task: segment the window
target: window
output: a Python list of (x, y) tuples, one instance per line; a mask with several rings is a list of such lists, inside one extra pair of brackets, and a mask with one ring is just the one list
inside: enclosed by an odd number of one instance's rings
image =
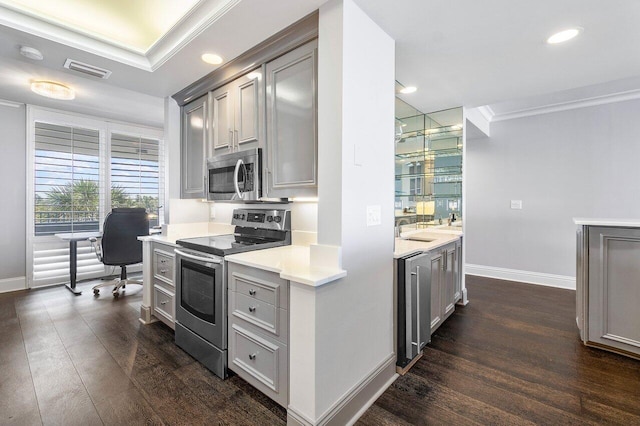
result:
[(160, 190), (160, 142), (155, 140), (114, 133), (111, 135), (110, 162), (111, 190), (111, 207), (144, 207), (149, 215), (150, 226), (158, 226), (159, 224), (162, 194)]
[(36, 122), (35, 126), (34, 221), (36, 236), (67, 232), (97, 231), (99, 227), (100, 181), (100, 165), (99, 134), (97, 130), (79, 128)]
[[(104, 120), (30, 107), (28, 109), (28, 187), (32, 189), (28, 198), (28, 211), (32, 212), (27, 219), (27, 253), (27, 279), (29, 288), (68, 282), (69, 276), (69, 244), (55, 237), (56, 233), (100, 231), (107, 212), (116, 207), (144, 207), (148, 210), (151, 227), (162, 224), (162, 209), (164, 189), (162, 132), (156, 129), (108, 122)], [(96, 257), (88, 241), (78, 242), (77, 267), (77, 280), (92, 278), (115, 272), (111, 267), (107, 269)]]

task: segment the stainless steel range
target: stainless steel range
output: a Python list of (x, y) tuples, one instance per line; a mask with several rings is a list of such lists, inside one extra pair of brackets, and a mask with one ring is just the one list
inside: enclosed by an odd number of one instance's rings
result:
[(178, 345), (221, 378), (227, 378), (227, 280), (224, 256), (235, 253), (264, 249), (291, 244), (291, 225), (290, 210), (247, 209), (234, 209), (232, 223), (236, 227), (233, 234), (182, 239), (176, 242), (181, 247), (176, 249), (176, 319), (175, 340)]

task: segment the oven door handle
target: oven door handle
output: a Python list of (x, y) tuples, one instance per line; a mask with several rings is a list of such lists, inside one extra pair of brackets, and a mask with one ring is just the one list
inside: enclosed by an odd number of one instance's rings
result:
[(187, 258), (194, 260), (203, 262), (221, 264), (222, 262), (221, 260), (215, 259), (214, 258), (197, 256), (189, 253), (186, 253), (178, 249), (175, 249), (175, 253)]
[[(243, 199), (243, 195), (240, 191), (238, 179), (238, 173), (241, 166), (244, 166), (244, 163), (242, 159), (238, 159), (238, 160), (235, 166), (234, 175), (234, 183), (235, 189), (238, 199)], [(246, 168), (245, 171), (245, 177), (244, 181), (246, 186)]]

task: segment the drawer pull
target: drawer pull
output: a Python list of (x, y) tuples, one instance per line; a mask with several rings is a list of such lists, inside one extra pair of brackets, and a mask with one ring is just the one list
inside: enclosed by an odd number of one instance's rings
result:
[(249, 309), (249, 311), (253, 313), (254, 312), (256, 311), (256, 307), (250, 306)]
[(162, 274), (164, 274), (168, 272), (168, 269), (161, 269), (160, 272)]
[(249, 292), (250, 295), (254, 296), (256, 294), (256, 290), (252, 289), (250, 289)]
[(249, 354), (249, 358), (250, 360), (254, 360), (256, 359), (256, 355), (258, 354), (254, 353), (253, 354)]
[(165, 264), (167, 263), (167, 260), (166, 259), (162, 259), (161, 258), (160, 263)]
[(161, 305), (166, 305), (168, 302), (169, 301), (161, 301)]

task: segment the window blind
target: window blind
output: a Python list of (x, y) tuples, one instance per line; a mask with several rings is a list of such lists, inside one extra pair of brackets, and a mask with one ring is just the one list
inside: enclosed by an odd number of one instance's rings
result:
[(146, 209), (150, 219), (150, 226), (160, 226), (161, 209), (163, 205), (163, 183), (161, 177), (161, 147), (158, 140), (135, 137), (113, 133), (111, 137), (110, 162), (111, 197), (111, 207), (142, 207)]
[(99, 227), (99, 209), (101, 197), (100, 188), (100, 161), (99, 134), (97, 130), (69, 127), (45, 123), (35, 122), (34, 197), (35, 236), (67, 232), (97, 231)]

